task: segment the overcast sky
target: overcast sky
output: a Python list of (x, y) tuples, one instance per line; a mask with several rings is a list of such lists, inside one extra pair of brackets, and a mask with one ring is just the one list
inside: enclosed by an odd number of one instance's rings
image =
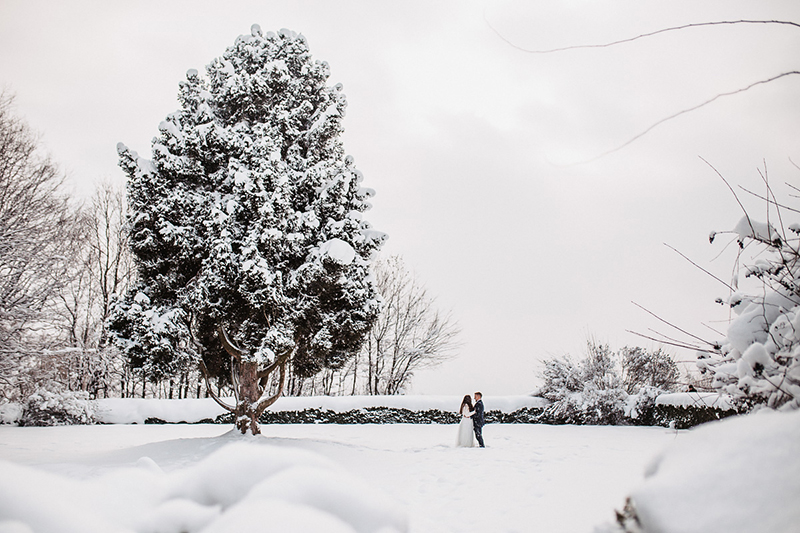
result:
[[(800, 27), (756, 24), (687, 29), (612, 47), (534, 54), (523, 51), (620, 40), (666, 27), (700, 22), (747, 19), (800, 21), (800, 2), (780, 1), (472, 1), (181, 1), (120, 2), (0, 0), (0, 85), (16, 95), (17, 110), (40, 135), (45, 146), (66, 171), (76, 195), (88, 196), (100, 181), (124, 182), (114, 147), (119, 141), (146, 155), (161, 119), (178, 108), (177, 87), (189, 68), (201, 69), (256, 22), (266, 31), (288, 28), (306, 35), (314, 58), (330, 62), (332, 83), (341, 82), (349, 102), (344, 146), (377, 193), (367, 219), (390, 236), (384, 253), (400, 255), (461, 326), (463, 345), (456, 359), (417, 375), (412, 393), (461, 394), (480, 389), (487, 395), (525, 393), (537, 387), (542, 359), (568, 353), (578, 358), (589, 336), (618, 348), (626, 345), (658, 346), (626, 332), (655, 330), (684, 338), (630, 302), (635, 302), (696, 335), (715, 341), (728, 313), (713, 301), (728, 290), (664, 245), (669, 244), (723, 279), (729, 279), (736, 247), (708, 243), (708, 232), (733, 228), (742, 214), (734, 198), (703, 157), (732, 183), (764, 191), (758, 171), (766, 164), (770, 180), (785, 197), (784, 181), (800, 185), (800, 136), (800, 76), (794, 75), (715, 102), (666, 122), (622, 149), (597, 157), (623, 144), (658, 121), (716, 96), (800, 67)], [(764, 204), (742, 193), (746, 205), (758, 218)], [(677, 360), (693, 360), (692, 352), (670, 349)]]

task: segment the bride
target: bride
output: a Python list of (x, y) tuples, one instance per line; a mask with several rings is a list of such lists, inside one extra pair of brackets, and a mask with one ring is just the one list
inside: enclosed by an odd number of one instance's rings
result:
[(456, 446), (459, 447), (475, 447), (475, 439), (473, 429), (473, 425), (471, 417), (474, 413), (471, 395), (466, 395), (463, 400), (460, 407), (460, 413), (462, 417), (461, 421), (458, 427), (458, 432)]

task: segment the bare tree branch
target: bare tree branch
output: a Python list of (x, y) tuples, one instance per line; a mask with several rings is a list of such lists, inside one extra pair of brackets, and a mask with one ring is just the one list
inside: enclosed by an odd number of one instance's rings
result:
[(627, 332), (640, 337), (656, 342), (673, 346), (681, 348), (687, 349), (713, 354), (718, 353), (714, 350), (706, 349), (685, 343), (678, 343), (656, 338), (646, 335), (630, 330), (626, 330)]
[(241, 361), (243, 356), (245, 353), (243, 350), (234, 345), (228, 336), (226, 331), (224, 327), (220, 324), (217, 328), (220, 340), (226, 352), (238, 361)]
[(201, 358), (199, 364), (202, 374), (205, 380), (206, 385), (206, 389), (214, 401), (223, 408), (230, 412), (234, 412), (236, 411), (235, 407), (226, 404), (214, 393), (210, 383), (208, 370)]
[[(694, 23), (660, 29), (655, 31), (641, 34), (628, 38), (605, 43), (584, 45), (574, 45), (558, 48), (538, 50), (534, 49), (527, 49), (512, 42), (499, 32), (488, 20), (484, 9), (483, 19), (491, 30), (504, 42), (515, 49), (530, 54), (547, 54), (579, 49), (606, 48), (643, 39), (665, 33), (701, 27), (747, 24), (766, 25), (779, 25), (800, 28), (800, 24), (792, 21), (774, 20), (745, 20), (717, 21)], [(745, 92), (757, 86), (769, 83), (785, 77), (800, 74), (800, 71), (793, 70), (778, 74), (769, 78), (753, 82), (746, 86), (735, 90), (718, 94), (698, 104), (672, 114), (654, 123), (623, 143), (594, 157), (574, 164), (584, 164), (595, 161), (623, 149), (661, 125), (667, 122), (708, 105), (721, 98), (738, 94)]]
[(703, 343), (711, 346), (715, 346), (715, 343), (710, 342), (690, 333), (679, 327), (660, 317), (639, 304), (635, 302), (630, 302), (657, 319), (663, 323), (690, 337)]
[(708, 105), (721, 98), (742, 93), (749, 90), (754, 87), (772, 82), (787, 76), (798, 75), (800, 71), (787, 71), (769, 78), (751, 83), (745, 87), (723, 93), (720, 93), (701, 103), (674, 113), (664, 118), (659, 120), (621, 144), (596, 156), (581, 162), (579, 164), (589, 163), (621, 150), (652, 131), (659, 126), (678, 117), (696, 110)]
[(736, 289), (713, 274), (700, 266), (678, 250), (667, 243), (662, 243), (666, 246), (671, 249), (686, 260), (699, 269), (724, 285), (734, 293)]
[(775, 20), (747, 20), (717, 21), (694, 23), (665, 28), (650, 32), (637, 35), (632, 37), (605, 43), (581, 45), (574, 45), (563, 47), (548, 49), (528, 49), (515, 44), (508, 39), (497, 30), (488, 20), (484, 10), (484, 20), (491, 30), (502, 40), (510, 46), (520, 51), (532, 54), (546, 54), (578, 49), (606, 48), (643, 39), (665, 33), (673, 32), (691, 28), (745, 24), (762, 25), (779, 25), (790, 26), (800, 28), (800, 24), (791, 21)]

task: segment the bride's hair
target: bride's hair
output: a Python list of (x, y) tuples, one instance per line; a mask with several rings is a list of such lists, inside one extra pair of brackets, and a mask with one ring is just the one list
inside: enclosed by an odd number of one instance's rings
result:
[(462, 412), (464, 405), (468, 406), (469, 410), (473, 410), (473, 407), (470, 395), (465, 395), (463, 400), (459, 409), (459, 413)]

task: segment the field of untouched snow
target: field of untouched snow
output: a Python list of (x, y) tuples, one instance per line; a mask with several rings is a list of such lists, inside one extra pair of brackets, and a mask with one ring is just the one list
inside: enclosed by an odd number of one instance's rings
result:
[[(163, 533), (185, 531), (234, 531), (238, 526), (233, 518), (258, 520), (263, 525), (247, 531), (272, 531), (267, 515), (290, 531), (313, 531), (316, 526), (336, 530), (331, 524), (290, 520), (297, 507), (275, 504), (276, 500), (323, 509), (339, 494), (343, 499), (334, 510), (349, 528), (340, 531), (380, 531), (409, 531), (414, 533), (479, 532), (590, 532), (599, 524), (612, 521), (631, 489), (642, 481), (646, 465), (662, 449), (686, 434), (662, 428), (523, 425), (490, 425), (485, 428), (487, 449), (454, 449), (455, 425), (297, 425), (265, 426), (262, 437), (245, 437), (232, 433), (227, 425), (107, 425), (39, 428), (0, 426), (0, 477), (0, 519), (43, 525), (33, 531), (142, 531)], [(274, 494), (275, 484), (296, 495)], [(263, 487), (252, 488), (260, 481), (252, 476), (267, 478)], [(237, 513), (224, 513), (230, 505), (239, 505)], [(377, 517), (371, 524), (363, 523), (365, 514)], [(260, 494), (257, 506), (247, 492)], [(269, 479), (280, 469), (282, 477)]]
[(38, 427), (0, 426), (0, 533), (207, 533), (258, 532), (305, 533), (467, 533), (472, 532), (621, 533), (613, 519), (629, 495), (628, 522), (641, 524), (644, 531), (668, 533), (796, 533), (800, 517), (800, 411), (781, 413), (765, 411), (751, 415), (734, 417), (681, 432), (658, 427), (513, 425), (489, 424), (484, 431), (488, 448), (454, 448), (456, 425), (344, 425), (322, 424), (263, 426), (264, 436), (242, 436), (224, 425), (117, 425)]

